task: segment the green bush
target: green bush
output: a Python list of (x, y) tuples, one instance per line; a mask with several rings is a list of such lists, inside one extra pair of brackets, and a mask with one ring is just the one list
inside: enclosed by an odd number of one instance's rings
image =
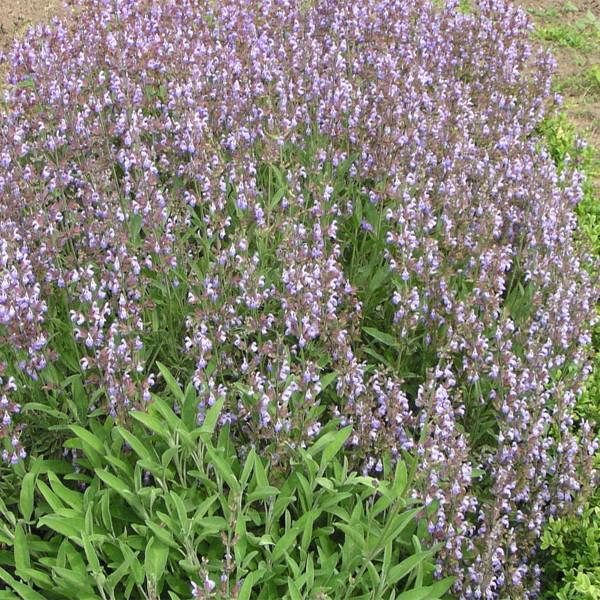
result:
[(545, 571), (546, 577), (551, 581), (543, 598), (562, 600), (600, 600), (600, 506), (597, 500), (584, 511), (582, 516), (551, 520), (543, 534), (541, 547), (549, 557)]
[(432, 583), (433, 559), (436, 548), (422, 549), (419, 540), (427, 537), (427, 532), (416, 528), (423, 510), (405, 495), (415, 471), (400, 461), (387, 482), (351, 473), (341, 451), (351, 429), (325, 431), (309, 450), (296, 449), (287, 473), (271, 469), (253, 448), (241, 463), (236, 457), (227, 427), (214, 433), (223, 402), (211, 407), (201, 428), (195, 426), (196, 395), (191, 385), (183, 393), (165, 371), (170, 387), (179, 400), (179, 416), (158, 396), (147, 412), (134, 412), (130, 431), (109, 421), (92, 423), (90, 430), (74, 425), (70, 427), (75, 436), (64, 444), (77, 458), (78, 471), (69, 461), (33, 459), (20, 484), (20, 496), (8, 506), (0, 500), (2, 519), (0, 542), (9, 548), (0, 552), (0, 578), (11, 591), (0, 592), (0, 598), (35, 600), (71, 599), (74, 593), (82, 600), (190, 598), (192, 582), (195, 598), (290, 598), (344, 598), (426, 600), (443, 597), (453, 579)]

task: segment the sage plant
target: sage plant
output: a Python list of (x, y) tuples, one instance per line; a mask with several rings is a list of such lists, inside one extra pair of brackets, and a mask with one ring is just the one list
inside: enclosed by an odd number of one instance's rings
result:
[[(427, 505), (428, 542), (443, 542), (438, 574), (456, 574), (455, 592), (462, 598), (534, 598), (539, 570), (535, 556), (542, 527), (549, 516), (573, 510), (592, 481), (591, 457), (596, 447), (589, 424), (574, 422), (574, 404), (589, 371), (590, 328), (598, 291), (593, 273), (596, 265), (577, 234), (575, 208), (581, 197), (581, 176), (574, 167), (559, 174), (535, 131), (559, 101), (550, 92), (553, 59), (530, 47), (526, 14), (505, 0), (480, 0), (471, 14), (462, 14), (454, 0), (441, 7), (424, 0), (160, 0), (77, 0), (70, 17), (34, 28), (8, 52), (0, 129), (0, 309), (2, 357), (0, 412), (6, 460), (17, 461), (26, 453), (17, 433), (28, 422), (19, 410), (33, 379), (43, 377), (50, 363), (67, 376), (79, 373), (96, 397), (94, 405), (124, 424), (130, 409), (146, 407), (160, 383), (156, 359), (193, 384), (198, 395), (198, 423), (221, 397), (225, 401), (221, 424), (229, 423), (243, 453), (255, 445), (284, 469), (288, 448), (310, 444), (331, 420), (354, 429), (346, 452), (357, 469), (383, 477), (387, 461), (404, 460), (413, 467), (412, 494)], [(57, 346), (60, 336), (70, 336), (74, 356)]]

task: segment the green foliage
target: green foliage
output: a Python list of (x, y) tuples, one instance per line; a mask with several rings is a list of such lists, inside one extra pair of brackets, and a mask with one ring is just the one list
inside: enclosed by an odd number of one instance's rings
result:
[(192, 580), (202, 588), (206, 579), (220, 583), (206, 598), (313, 598), (432, 599), (444, 597), (453, 580), (432, 582), (434, 548), (422, 549), (423, 530), (417, 527), (426, 510), (406, 498), (412, 476), (401, 461), (383, 482), (350, 472), (342, 451), (351, 429), (327, 428), (310, 449), (297, 449), (286, 473), (271, 468), (253, 448), (241, 462), (233, 449), (227, 426), (215, 433), (223, 403), (210, 407), (200, 428), (184, 407), (197, 398), (181, 390), (166, 368), (159, 366), (170, 392), (185, 404), (179, 415), (157, 395), (147, 412), (134, 412), (130, 429), (91, 420), (88, 429), (74, 424), (65, 446), (79, 455), (76, 469), (67, 461), (31, 459), (28, 471), (22, 473), (19, 495), (7, 505), (0, 500), (0, 577), (6, 588), (0, 597), (30, 600), (72, 598), (75, 593), (81, 600), (190, 598)]
[(595, 50), (600, 42), (600, 21), (590, 10), (585, 15), (572, 24), (563, 22), (563, 17), (555, 13), (545, 13), (551, 20), (547, 25), (536, 28), (535, 34), (539, 39), (557, 44), (559, 46), (566, 47), (585, 52)]
[(562, 600), (600, 600), (600, 505), (586, 508), (582, 516), (551, 520), (543, 534), (541, 547), (548, 557), (545, 570), (545, 576), (548, 582), (544, 598)]

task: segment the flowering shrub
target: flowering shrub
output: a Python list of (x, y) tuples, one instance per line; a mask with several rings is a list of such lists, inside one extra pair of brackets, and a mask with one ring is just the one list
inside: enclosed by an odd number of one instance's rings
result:
[(482, 0), (471, 15), (462, 14), (451, 1), (441, 9), (423, 0), (313, 1), (80, 0), (71, 19), (33, 30), (9, 54), (0, 158), (2, 278), (1, 306), (5, 459), (15, 461), (26, 452), (14, 422), (27, 423), (17, 414), (37, 381), (50, 402), (61, 401), (56, 379), (79, 376), (95, 399), (88, 409), (102, 409), (125, 425), (133, 408), (144, 408), (162, 386), (157, 360), (183, 380), (191, 377), (198, 395), (198, 424), (217, 400), (226, 402), (221, 424), (231, 423), (241, 457), (254, 445), (284, 468), (291, 449), (310, 444), (329, 419), (353, 427), (346, 454), (364, 471), (375, 475), (402, 456), (414, 466), (413, 496), (430, 508), (429, 541), (443, 542), (437, 574), (457, 574), (455, 589), (463, 598), (534, 597), (539, 571), (534, 556), (546, 518), (568, 511), (591, 483), (592, 432), (586, 422), (575, 432), (572, 407), (588, 372), (589, 320), (597, 293), (589, 254), (575, 239), (575, 208), (581, 197), (581, 174), (565, 169), (558, 175), (551, 156), (539, 146), (536, 129), (556, 101), (549, 95), (552, 58), (533, 54), (527, 42), (528, 24), (523, 13), (502, 0)]

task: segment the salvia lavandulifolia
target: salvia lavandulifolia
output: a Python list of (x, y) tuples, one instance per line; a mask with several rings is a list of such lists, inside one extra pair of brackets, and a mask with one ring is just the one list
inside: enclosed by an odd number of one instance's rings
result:
[[(329, 418), (354, 428), (346, 449), (356, 467), (375, 475), (384, 471), (383, 456), (417, 462), (411, 493), (427, 504), (430, 540), (443, 542), (438, 573), (457, 575), (456, 592), (463, 598), (535, 598), (538, 572), (534, 551), (546, 518), (571, 509), (592, 480), (590, 457), (596, 446), (588, 424), (574, 424), (573, 407), (587, 374), (590, 322), (597, 293), (592, 260), (576, 235), (574, 209), (581, 197), (580, 176), (574, 168), (559, 175), (536, 136), (536, 127), (558, 101), (549, 93), (553, 59), (530, 48), (526, 15), (503, 0), (482, 0), (469, 16), (450, 1), (443, 9), (424, 0), (218, 0), (79, 0), (74, 17), (33, 29), (9, 51), (0, 138), (1, 382), (0, 415), (8, 462), (21, 458), (19, 399), (26, 398), (28, 382), (62, 358), (52, 342), (57, 315), (69, 320), (83, 380), (101, 393), (96, 405), (126, 424), (128, 410), (145, 406), (158, 384), (156, 357), (197, 387), (199, 424), (207, 407), (225, 398), (223, 417), (238, 437), (240, 453), (255, 443), (282, 465), (290, 447), (309, 444)], [(160, 336), (177, 346), (170, 356)]]

